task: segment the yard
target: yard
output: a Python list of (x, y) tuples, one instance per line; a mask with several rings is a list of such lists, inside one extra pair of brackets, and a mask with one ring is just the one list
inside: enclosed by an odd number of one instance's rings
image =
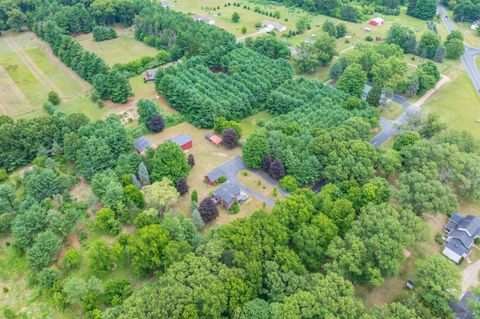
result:
[(261, 111), (261, 112), (246, 118), (241, 121), (240, 122), (240, 126), (242, 129), (242, 140), (246, 140), (259, 126), (264, 124), (271, 120), (273, 116), (269, 114), (269, 113), (265, 111)]
[(477, 138), (480, 138), (480, 99), (470, 79), (465, 71), (457, 73), (450, 83), (448, 83), (440, 90), (434, 93), (423, 107), (427, 111), (439, 114), (441, 120), (448, 124), (449, 128), (459, 130), (463, 130), (467, 131)]
[(46, 102), (49, 91), (56, 91), (62, 99), (61, 109), (66, 113), (81, 112), (93, 118), (98, 118), (99, 108), (88, 98), (91, 85), (83, 80), (73, 71), (67, 67), (56, 57), (52, 53), (48, 45), (31, 32), (15, 33), (7, 32), (0, 39), (0, 113), (14, 117), (30, 117), (37, 116), (43, 113), (42, 104)]
[(141, 42), (136, 40), (131, 29), (116, 28), (118, 38), (100, 42), (93, 41), (93, 34), (83, 35), (75, 39), (87, 50), (95, 53), (105, 60), (106, 63), (111, 66), (117, 63), (126, 63), (145, 56), (155, 56), (157, 50), (154, 48), (146, 45)]
[(399, 104), (392, 101), (393, 102), (389, 102), (387, 106), (382, 110), (381, 115), (386, 118), (390, 120), (394, 120), (398, 118), (403, 112), (404, 110), (403, 106)]

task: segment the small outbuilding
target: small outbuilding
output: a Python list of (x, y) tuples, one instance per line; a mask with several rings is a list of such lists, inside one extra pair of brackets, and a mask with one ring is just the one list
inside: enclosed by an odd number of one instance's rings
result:
[(146, 71), (145, 73), (144, 80), (145, 84), (147, 82), (153, 81), (155, 80), (155, 76), (157, 72), (157, 71), (156, 67), (155, 69), (151, 69)]
[(375, 39), (377, 41), (382, 41), (382, 37), (380, 36), (376, 36)]
[(371, 32), (371, 28), (367, 27), (364, 27), (363, 31), (366, 32)]
[(147, 148), (151, 147), (152, 148), (156, 148), (156, 145), (151, 143), (145, 136), (142, 136), (140, 137), (134, 141), (134, 146), (136, 150), (139, 154), (144, 155), (147, 149)]
[(370, 20), (369, 23), (370, 25), (375, 26), (380, 26), (384, 24), (384, 20), (381, 18), (377, 17), (375, 18)]
[(206, 139), (216, 145), (219, 146), (222, 142), (223, 141), (222, 138), (217, 135), (209, 133), (208, 132), (205, 136)]
[(189, 149), (193, 146), (193, 142), (191, 137), (187, 134), (182, 134), (178, 136), (170, 139), (165, 140), (165, 142), (172, 142), (177, 144), (181, 149), (185, 151)]

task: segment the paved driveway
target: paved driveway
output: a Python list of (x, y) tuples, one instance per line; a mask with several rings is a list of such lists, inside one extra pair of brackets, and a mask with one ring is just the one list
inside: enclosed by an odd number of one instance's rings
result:
[(480, 282), (479, 283), (480, 265), (480, 260), (468, 265), (462, 272), (462, 294), (469, 290), (470, 289), (478, 286)]
[(243, 192), (247, 193), (249, 196), (253, 196), (260, 200), (264, 202), (268, 205), (274, 207), (275, 201), (256, 192), (252, 190), (239, 181), (237, 177), (238, 173), (244, 170), (248, 170), (258, 175), (268, 183), (273, 186), (277, 187), (279, 192), (285, 195), (289, 194), (282, 189), (277, 181), (273, 179), (265, 173), (261, 171), (257, 171), (247, 167), (240, 156), (233, 159), (218, 167), (223, 173), (224, 176), (231, 182), (239, 185)]

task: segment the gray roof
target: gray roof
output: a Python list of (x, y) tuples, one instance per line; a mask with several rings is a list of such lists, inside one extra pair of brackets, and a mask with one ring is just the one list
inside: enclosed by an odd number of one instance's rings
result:
[(208, 179), (212, 182), (213, 182), (217, 181), (220, 177), (225, 175), (224, 171), (220, 168), (216, 168), (216, 169), (207, 174)]
[(194, 20), (198, 21), (202, 21), (206, 23), (211, 22), (209, 21), (213, 21), (213, 19), (207, 16), (203, 16), (203, 15), (196, 14), (194, 17)]
[(457, 224), (458, 224), (466, 217), (458, 213), (454, 213), (449, 219), (451, 221)]
[(229, 182), (228, 182), (226, 183), (225, 183), (218, 189), (213, 193), (213, 196), (218, 197), (222, 197), (225, 202), (230, 203), (241, 193), (241, 189), (237, 184)]
[(166, 142), (173, 142), (180, 146), (182, 146), (186, 144), (191, 141), (192, 141), (192, 138), (187, 134), (182, 134), (178, 136), (170, 139), (167, 139)]
[(473, 317), (473, 312), (468, 306), (469, 301), (472, 300), (477, 301), (475, 302), (480, 302), (480, 298), (476, 296), (470, 292), (466, 292), (458, 303), (450, 303), (450, 307), (454, 313), (456, 318), (461, 319), (472, 319)]
[(480, 218), (474, 216), (468, 215), (470, 216), (465, 217), (460, 223), (458, 228), (467, 231), (470, 236), (474, 236), (475, 234), (479, 234), (480, 226)]
[(144, 136), (141, 136), (141, 137), (136, 140), (135, 139), (134, 145), (135, 149), (139, 152), (143, 152), (144, 151), (149, 147), (151, 146), (151, 144), (149, 140)]
[(149, 80), (154, 80), (155, 78), (155, 76), (157, 72), (157, 68), (153, 68), (155, 69), (150, 69), (146, 71), (145, 76), (146, 79)]
[(449, 240), (446, 246), (449, 249), (454, 252), (459, 256), (463, 256), (469, 253), (469, 249), (462, 243), (462, 241), (456, 238), (453, 238)]

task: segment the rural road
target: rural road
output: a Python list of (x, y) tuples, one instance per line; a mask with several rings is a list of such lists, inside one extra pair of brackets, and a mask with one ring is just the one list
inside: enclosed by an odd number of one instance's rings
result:
[[(469, 75), (477, 91), (477, 94), (479, 94), (480, 86), (480, 73), (475, 62), (475, 57), (480, 54), (480, 49), (470, 47), (464, 44), (465, 50), (463, 56), (462, 54), (461, 60)], [(452, 22), (448, 16), (444, 6), (442, 5), (438, 5), (438, 12), (444, 25), (449, 33), (455, 30), (455, 28)]]

